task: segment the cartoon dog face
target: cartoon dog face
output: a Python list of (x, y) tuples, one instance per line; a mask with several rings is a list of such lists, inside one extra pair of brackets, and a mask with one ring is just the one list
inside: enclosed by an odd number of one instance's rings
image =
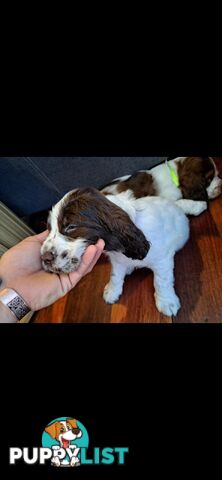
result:
[(65, 449), (69, 447), (71, 441), (81, 437), (82, 436), (82, 432), (79, 428), (75, 419), (68, 419), (65, 421), (57, 421), (51, 424), (45, 428), (45, 430), (51, 437), (55, 439), (60, 443), (60, 447), (65, 448)]

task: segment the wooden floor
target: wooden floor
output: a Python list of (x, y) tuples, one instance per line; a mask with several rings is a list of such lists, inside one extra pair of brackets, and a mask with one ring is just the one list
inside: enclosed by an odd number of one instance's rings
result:
[[(193, 323), (209, 323), (222, 322), (222, 196), (210, 203), (209, 210), (198, 217), (190, 218), (191, 228), (191, 234), (188, 244), (176, 255), (175, 270), (175, 289), (181, 300), (182, 307), (177, 316), (172, 318), (164, 316), (157, 311), (154, 301), (153, 276), (151, 271), (144, 269), (134, 272), (131, 276), (127, 277), (124, 286), (124, 291), (118, 303), (111, 306), (104, 303), (102, 296), (103, 289), (109, 278), (110, 264), (103, 256), (89, 275), (83, 278), (79, 284), (68, 294), (53, 305), (36, 313), (33, 317), (32, 322), (37, 323), (99, 323)], [(222, 157), (217, 157), (216, 162), (222, 176)]]

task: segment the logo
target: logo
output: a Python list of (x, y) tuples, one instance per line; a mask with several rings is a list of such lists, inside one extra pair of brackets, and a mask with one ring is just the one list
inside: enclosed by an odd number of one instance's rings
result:
[(57, 466), (80, 466), (80, 448), (88, 448), (89, 442), (89, 437), (87, 431), (82, 423), (72, 418), (66, 417), (61, 417), (49, 423), (45, 429), (42, 436), (42, 446), (48, 448), (52, 449), (53, 453), (51, 464)]
[(128, 447), (94, 447), (93, 451), (91, 450), (91, 455), (88, 455), (89, 437), (88, 433), (85, 427), (80, 421), (70, 417), (59, 417), (48, 423), (42, 434), (42, 448), (34, 447), (34, 449), (13, 447), (9, 448), (9, 460), (10, 464), (15, 465), (18, 461), (22, 461), (28, 465), (32, 465), (38, 463), (44, 465), (47, 461), (54, 467), (77, 467), (83, 465), (98, 465), (103, 464), (110, 465), (115, 463), (121, 465), (125, 464), (126, 455), (129, 451)]

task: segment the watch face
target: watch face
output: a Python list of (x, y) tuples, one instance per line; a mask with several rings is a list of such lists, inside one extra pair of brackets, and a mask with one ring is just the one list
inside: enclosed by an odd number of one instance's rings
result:
[(29, 307), (25, 304), (21, 297), (17, 296), (10, 300), (10, 301), (7, 305), (12, 312), (14, 313), (18, 320), (20, 320), (30, 311)]

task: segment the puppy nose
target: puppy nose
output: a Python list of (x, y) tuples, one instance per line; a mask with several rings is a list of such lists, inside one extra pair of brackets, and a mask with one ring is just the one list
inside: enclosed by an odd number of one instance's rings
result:
[(41, 258), (46, 264), (50, 264), (53, 260), (55, 258), (55, 254), (51, 251), (48, 251), (44, 253), (41, 257)]

